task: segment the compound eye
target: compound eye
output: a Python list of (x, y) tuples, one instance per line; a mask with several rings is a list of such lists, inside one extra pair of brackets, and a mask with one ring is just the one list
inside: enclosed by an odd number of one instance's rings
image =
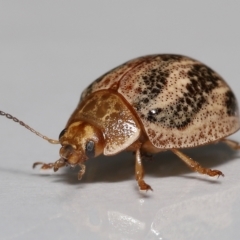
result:
[(65, 129), (67, 128), (63, 129), (59, 135), (59, 141), (61, 137), (66, 133), (67, 129)]
[(85, 153), (88, 158), (93, 158), (95, 155), (95, 142), (91, 140), (87, 142), (86, 145), (85, 149)]

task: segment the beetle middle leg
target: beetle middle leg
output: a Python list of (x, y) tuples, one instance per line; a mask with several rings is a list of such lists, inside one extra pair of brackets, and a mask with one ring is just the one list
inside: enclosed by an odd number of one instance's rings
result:
[(146, 184), (144, 180), (143, 181), (144, 174), (144, 170), (143, 168), (141, 156), (140, 150), (139, 147), (136, 151), (135, 156), (135, 175), (136, 179), (138, 182), (138, 183), (140, 190), (147, 190), (145, 191), (151, 190), (153, 191), (150, 185)]
[(57, 160), (55, 163), (50, 163), (36, 162), (33, 164), (33, 168), (34, 168), (38, 165), (42, 165), (41, 168), (42, 169), (46, 170), (47, 169), (52, 169), (53, 167), (54, 172), (58, 171), (58, 169), (66, 165), (66, 162), (62, 159)]
[(180, 150), (175, 149), (171, 149), (171, 151), (175, 154), (187, 164), (192, 170), (202, 174), (205, 174), (211, 176), (224, 176), (224, 175), (221, 171), (217, 170), (214, 170), (207, 168), (202, 167), (199, 163), (195, 161), (191, 158), (179, 151)]

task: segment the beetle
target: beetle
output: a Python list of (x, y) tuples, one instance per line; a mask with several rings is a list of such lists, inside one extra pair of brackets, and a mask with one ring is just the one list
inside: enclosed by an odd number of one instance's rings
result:
[(113, 69), (97, 79), (83, 91), (78, 105), (72, 114), (65, 127), (59, 136), (59, 141), (50, 139), (31, 128), (11, 115), (1, 111), (0, 114), (12, 119), (52, 143), (61, 143), (60, 159), (53, 163), (35, 162), (33, 168), (40, 164), (42, 169), (51, 169), (55, 171), (64, 166), (70, 165), (71, 167), (80, 166), (81, 170), (77, 173), (80, 180), (85, 172), (84, 161), (102, 155), (111, 156), (125, 150), (135, 152), (135, 174), (140, 190), (153, 190), (144, 180), (144, 170), (142, 164), (142, 155), (147, 154), (153, 154), (163, 151), (170, 150), (188, 165), (194, 171), (211, 176), (224, 176), (221, 171), (204, 168), (197, 162), (183, 153), (179, 149), (189, 148), (221, 141), (227, 144), (234, 149), (240, 148), (238, 143), (225, 138), (238, 130), (240, 126), (238, 104), (233, 92), (224, 80), (213, 70), (199, 61), (185, 56), (169, 54), (158, 54), (140, 57), (127, 62)]

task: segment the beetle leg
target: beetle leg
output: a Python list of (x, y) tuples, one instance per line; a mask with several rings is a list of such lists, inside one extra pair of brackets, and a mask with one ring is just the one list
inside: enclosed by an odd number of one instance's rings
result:
[(144, 180), (143, 181), (144, 173), (144, 169), (143, 169), (141, 156), (140, 149), (137, 149), (135, 155), (135, 175), (136, 179), (138, 182), (138, 183), (140, 190), (147, 190), (145, 191), (151, 190), (153, 191), (150, 185), (146, 184)]
[(52, 169), (53, 167), (54, 172), (58, 171), (58, 169), (66, 165), (66, 162), (64, 160), (60, 159), (58, 160), (54, 163), (47, 163), (49, 164), (41, 162), (36, 162), (33, 164), (33, 168), (34, 168), (38, 165), (42, 165), (41, 168), (42, 169), (46, 170), (47, 169)]
[(230, 147), (235, 150), (239, 150), (240, 148), (240, 147), (239, 143), (233, 140), (227, 139), (221, 139), (221, 141), (225, 143)]
[(175, 154), (181, 159), (193, 170), (197, 172), (202, 174), (206, 174), (210, 176), (224, 176), (224, 175), (221, 171), (217, 170), (214, 170), (207, 168), (202, 167), (199, 163), (195, 161), (191, 158), (179, 151), (180, 150), (175, 149), (171, 149), (171, 151)]
[(83, 164), (81, 163), (78, 165), (82, 168), (81, 169), (78, 173), (78, 180), (81, 180), (83, 175), (84, 175), (86, 168), (87, 167)]

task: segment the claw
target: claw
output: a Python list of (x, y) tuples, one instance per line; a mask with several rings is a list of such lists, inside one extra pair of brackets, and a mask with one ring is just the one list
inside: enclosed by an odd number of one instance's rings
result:
[(40, 162), (36, 162), (35, 163), (34, 162), (32, 166), (33, 170), (36, 166), (40, 165), (44, 165), (46, 163)]
[(57, 172), (59, 168), (60, 167), (56, 167), (55, 164), (53, 169), (55, 173), (56, 172)]
[(209, 169), (211, 170), (207, 173), (209, 176), (217, 176), (219, 179), (220, 176), (224, 177), (224, 175), (221, 171), (217, 170), (213, 170)]
[(39, 165), (43, 165), (41, 167), (41, 169), (45, 170), (48, 169), (52, 169), (53, 167), (54, 172), (58, 171), (58, 169), (66, 165), (65, 161), (62, 159), (57, 160), (55, 163), (48, 163), (48, 164), (41, 162), (35, 162), (32, 167), (34, 168)]
[(138, 181), (139, 187), (139, 189), (142, 191), (146, 191), (147, 192), (149, 190), (153, 191), (153, 190), (150, 185), (146, 184), (145, 181), (141, 180)]

